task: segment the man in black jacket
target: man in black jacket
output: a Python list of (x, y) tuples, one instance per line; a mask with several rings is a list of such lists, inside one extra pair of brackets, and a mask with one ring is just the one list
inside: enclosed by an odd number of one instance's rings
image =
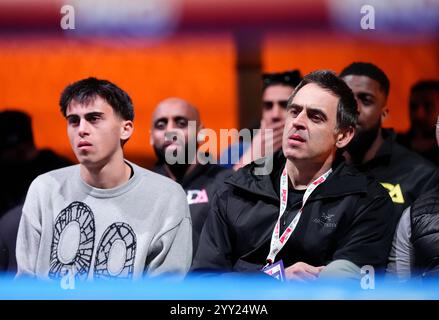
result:
[(382, 129), (382, 122), (388, 114), (387, 101), (390, 85), (389, 80), (383, 71), (371, 63), (355, 62), (345, 68), (340, 75), (352, 90), (357, 100), (359, 112), (358, 122), (354, 139), (349, 145), (345, 154), (348, 162), (356, 165), (358, 170), (369, 173), (388, 190), (397, 212), (401, 217), (402, 211), (423, 193), (439, 184), (439, 171), (434, 165), (417, 154), (407, 149), (396, 142), (396, 135), (392, 129)]
[[(211, 200), (215, 191), (223, 181), (225, 177), (231, 174), (233, 170), (224, 168), (212, 163), (212, 159), (204, 154), (202, 156), (203, 160), (210, 160), (210, 162), (201, 164), (198, 160), (199, 156), (198, 152), (200, 131), (203, 127), (198, 110), (188, 102), (179, 98), (168, 98), (159, 103), (153, 114), (152, 121), (152, 126), (150, 134), (150, 142), (153, 147), (158, 160), (152, 171), (170, 178), (180, 184), (187, 193), (187, 199), (191, 214), (192, 223), (193, 253), (195, 254), (198, 244), (199, 236), (208, 213)], [(166, 152), (179, 154), (184, 156), (184, 161), (180, 161), (172, 164), (166, 160)], [(169, 140), (166, 138), (167, 133), (173, 135), (181, 139)], [(194, 143), (193, 148), (189, 147), (189, 143)], [(190, 126), (191, 121), (194, 126)]]
[[(351, 90), (342, 80), (329, 71), (316, 71), (306, 76), (293, 93), (288, 102), (286, 122), (283, 135), (282, 152), (276, 153), (273, 158), (266, 159), (266, 163), (251, 163), (226, 180), (226, 184), (217, 194), (202, 233), (193, 266), (194, 271), (243, 272), (256, 272), (265, 266), (264, 271), (282, 261), (287, 279), (315, 279), (326, 265), (337, 260), (345, 260), (359, 267), (366, 265), (381, 267), (385, 266), (396, 222), (391, 201), (386, 191), (376, 182), (343, 163), (338, 154), (352, 139), (357, 118), (357, 106)], [(256, 171), (261, 166), (274, 169), (266, 175), (258, 175)]]
[[(409, 207), (404, 211), (398, 224), (392, 245), (387, 268), (387, 272), (395, 276), (400, 280), (405, 281), (411, 278), (419, 277), (426, 278), (433, 277), (437, 278), (439, 274), (439, 185), (436, 185), (430, 190), (422, 195)], [(437, 143), (439, 146), (439, 117), (437, 117), (436, 132), (436, 137)]]

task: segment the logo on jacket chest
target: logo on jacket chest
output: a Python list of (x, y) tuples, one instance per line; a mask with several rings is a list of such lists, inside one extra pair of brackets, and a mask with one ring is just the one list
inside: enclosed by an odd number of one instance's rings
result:
[(381, 182), (381, 185), (388, 190), (389, 194), (389, 195), (394, 203), (403, 204), (405, 203), (404, 196), (403, 198), (403, 193), (401, 189), (400, 184), (393, 185), (393, 184)]
[(205, 189), (198, 190), (194, 189), (195, 190), (187, 190), (187, 199), (188, 205), (194, 204), (207, 203), (209, 202), (207, 193)]
[(336, 221), (335, 223), (334, 220), (335, 214), (330, 214), (323, 212), (320, 217), (316, 218), (315, 217), (312, 221), (324, 227), (325, 228), (335, 228), (337, 225)]

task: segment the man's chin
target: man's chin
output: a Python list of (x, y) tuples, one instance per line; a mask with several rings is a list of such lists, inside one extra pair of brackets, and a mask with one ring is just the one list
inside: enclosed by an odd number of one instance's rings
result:
[(284, 154), (285, 158), (291, 161), (296, 161), (306, 159), (306, 156), (300, 152), (296, 151), (298, 150), (293, 150), (289, 149), (288, 150), (284, 150)]
[(93, 169), (94, 168), (99, 167), (99, 163), (95, 161), (88, 157), (82, 157), (78, 158), (77, 156), (77, 159), (80, 165), (89, 169)]

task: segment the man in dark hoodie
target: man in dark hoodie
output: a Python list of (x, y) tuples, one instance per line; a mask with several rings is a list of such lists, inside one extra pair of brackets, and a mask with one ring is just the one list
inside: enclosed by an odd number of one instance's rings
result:
[[(305, 280), (317, 278), (322, 270), (332, 262), (343, 260), (356, 267), (371, 265), (379, 268), (385, 266), (396, 224), (396, 220), (391, 201), (386, 191), (378, 183), (345, 164), (339, 156), (339, 151), (346, 147), (353, 137), (357, 118), (357, 105), (351, 90), (340, 78), (328, 71), (316, 71), (306, 76), (297, 87), (288, 101), (286, 122), (283, 135), (282, 150), (262, 163), (251, 163), (226, 180), (226, 185), (218, 192), (201, 235), (199, 248), (193, 264), (193, 270), (203, 272), (254, 272), (263, 271), (269, 274), (275, 266), (285, 266), (285, 275), (287, 279)], [(263, 176), (260, 166), (268, 169)]]

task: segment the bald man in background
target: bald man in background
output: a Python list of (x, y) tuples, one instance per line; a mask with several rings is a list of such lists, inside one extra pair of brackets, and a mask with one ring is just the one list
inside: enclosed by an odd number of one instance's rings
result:
[[(197, 155), (199, 146), (198, 137), (200, 131), (203, 127), (198, 110), (188, 102), (179, 98), (168, 98), (159, 103), (153, 113), (152, 122), (152, 126), (150, 132), (150, 142), (154, 150), (157, 157), (157, 162), (152, 171), (168, 177), (180, 184), (187, 193), (187, 198), (191, 214), (193, 230), (193, 252), (195, 253), (198, 246), (198, 242), (200, 234), (209, 210), (210, 202), (216, 190), (226, 177), (232, 173), (232, 170), (226, 169), (214, 164), (210, 161), (206, 164), (199, 163)], [(166, 153), (174, 155), (177, 154), (184, 154), (184, 161), (179, 162), (172, 164), (166, 158)], [(178, 135), (179, 139), (168, 139), (165, 134)], [(191, 153), (190, 142), (195, 143), (194, 152)], [(188, 121), (194, 121), (196, 126), (190, 126)], [(209, 158), (212, 156), (203, 154), (202, 158)]]

